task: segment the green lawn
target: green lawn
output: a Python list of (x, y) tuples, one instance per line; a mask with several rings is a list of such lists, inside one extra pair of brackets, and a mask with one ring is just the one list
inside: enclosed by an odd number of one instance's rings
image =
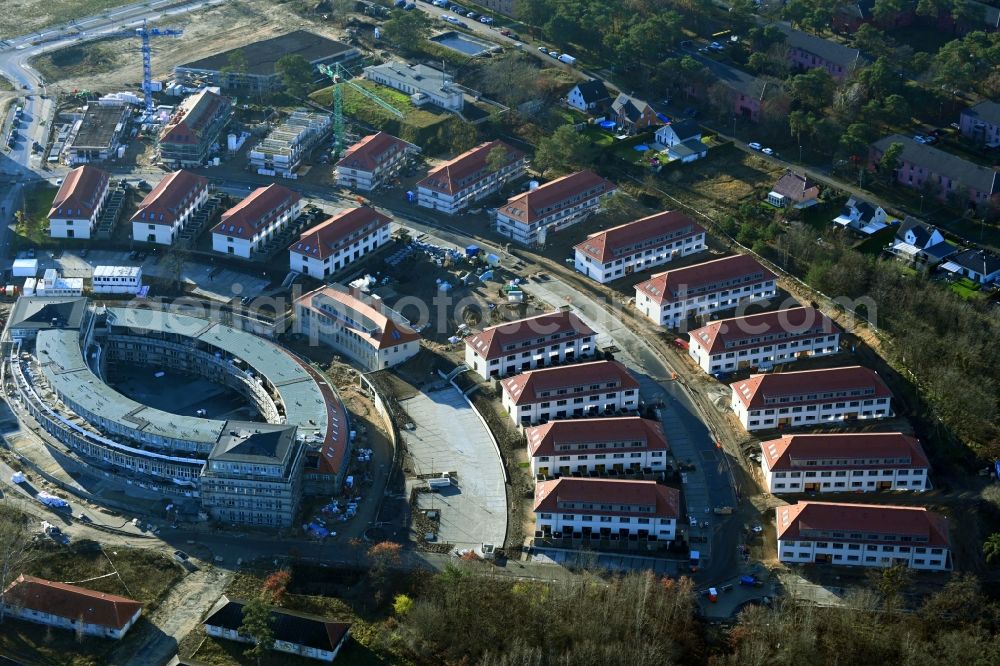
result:
[(48, 234), (48, 214), (58, 189), (47, 184), (37, 185), (26, 192), (24, 202), (24, 208), (22, 221), (15, 224), (15, 235), (12, 242), (15, 250), (30, 247), (36, 247), (55, 244)]
[[(388, 87), (366, 80), (355, 80), (354, 83), (368, 90), (404, 114), (402, 121), (417, 128), (430, 127), (449, 117), (445, 112), (437, 113), (414, 106), (407, 95)], [(343, 106), (344, 114), (377, 126), (400, 121), (398, 117), (350, 86), (343, 86)], [(313, 92), (309, 97), (321, 105), (332, 107), (332, 85)]]
[(980, 293), (981, 285), (967, 278), (963, 277), (950, 284), (949, 288), (961, 298), (964, 300), (972, 300), (981, 298), (982, 294)]

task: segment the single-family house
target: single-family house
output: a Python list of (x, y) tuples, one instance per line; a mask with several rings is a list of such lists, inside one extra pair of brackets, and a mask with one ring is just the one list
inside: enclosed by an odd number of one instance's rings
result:
[(892, 243), (888, 250), (901, 259), (914, 263), (923, 263), (933, 267), (958, 251), (957, 247), (946, 241), (940, 231), (935, 227), (910, 216), (906, 217), (897, 230)]
[(247, 259), (251, 258), (264, 245), (270, 241), (298, 217), (302, 209), (301, 196), (297, 193), (276, 183), (258, 188), (245, 199), (222, 214), (220, 221), (212, 231), (212, 242), (214, 251)]
[(589, 358), (596, 354), (596, 333), (575, 314), (566, 309), (488, 327), (481, 332), (465, 338), (465, 365), (485, 379), (500, 378), (533, 369)]
[(929, 462), (918, 440), (899, 432), (882, 433), (848, 433), (788, 435), (761, 443), (761, 466), (765, 487), (771, 494), (822, 492), (870, 492), (890, 490), (925, 490), (929, 488)]
[(209, 179), (186, 170), (180, 170), (169, 174), (158, 183), (143, 199), (131, 219), (132, 233), (133, 240), (165, 245), (170, 245), (177, 239), (179, 234), (209, 198)]
[(984, 101), (961, 112), (959, 122), (960, 131), (962, 135), (989, 148), (1000, 146), (1000, 103), (992, 101)]
[(84, 165), (71, 170), (65, 177), (53, 201), (49, 212), (50, 234), (51, 238), (76, 238), (89, 239), (95, 228), (102, 212), (110, 191), (110, 177), (108, 173), (93, 166)]
[(662, 146), (669, 147), (682, 143), (691, 139), (701, 140), (702, 134), (701, 127), (698, 122), (692, 119), (688, 119), (682, 121), (669, 123), (658, 128), (655, 134), (656, 142)]
[(748, 432), (759, 430), (893, 417), (894, 413), (891, 406), (892, 393), (876, 371), (860, 366), (842, 367), (771, 374), (754, 374), (747, 379), (731, 383), (732, 393), (731, 406), (739, 421)]
[(408, 157), (419, 152), (419, 147), (395, 137), (385, 132), (380, 132), (367, 136), (347, 149), (335, 166), (335, 172), (338, 186), (364, 191), (370, 191), (393, 179), (406, 162)]
[(678, 160), (684, 163), (692, 162), (707, 156), (708, 149), (707, 145), (698, 138), (690, 138), (668, 147), (668, 158), (671, 160)]
[(820, 68), (825, 69), (836, 81), (842, 81), (865, 64), (865, 60), (861, 54), (860, 50), (792, 28), (787, 25), (779, 23), (777, 25), (785, 35), (784, 45), (787, 49), (788, 64), (794, 69), (805, 70)]
[(685, 214), (678, 211), (665, 211), (624, 224), (591, 234), (574, 248), (574, 265), (576, 270), (601, 284), (667, 263), (676, 258), (684, 257), (706, 250), (705, 229)]
[(642, 100), (620, 93), (611, 105), (610, 114), (611, 119), (628, 133), (633, 134), (658, 124), (662, 122), (649, 104)]
[(82, 635), (120, 640), (141, 616), (142, 604), (126, 597), (94, 591), (71, 584), (57, 582), (21, 574), (4, 591), (2, 605), (5, 613), (11, 617), (70, 631)]
[(567, 95), (567, 104), (573, 108), (588, 113), (602, 113), (611, 101), (610, 95), (603, 81), (596, 78), (588, 81), (579, 83), (572, 88)]
[(604, 418), (557, 420), (524, 429), (532, 476), (567, 476), (575, 474), (640, 472), (644, 470), (659, 472), (665, 471), (669, 447), (660, 422), (634, 416)]
[[(274, 639), (272, 650), (326, 662), (333, 662), (348, 639), (351, 627), (349, 623), (330, 621), (320, 617), (275, 607), (271, 608), (269, 625)], [(206, 634), (213, 637), (254, 644), (256, 639), (241, 632), (246, 601), (223, 595), (210, 611), (203, 623)]]
[(781, 506), (776, 511), (778, 560), (786, 564), (830, 564), (843, 566), (888, 567), (901, 563), (914, 570), (947, 571), (952, 569), (948, 519), (923, 507), (800, 501), (794, 505)]
[(852, 230), (866, 235), (870, 235), (888, 226), (888, 216), (883, 208), (852, 196), (846, 203), (841, 212), (832, 222), (843, 228)]
[[(525, 153), (499, 140), (494, 140), (477, 146), (430, 171), (427, 176), (417, 183), (417, 202), (419, 206), (451, 214), (456, 214), (476, 202), (500, 190), (507, 182), (517, 179), (525, 173), (527, 163)], [(498, 169), (487, 158), (496, 151), (505, 151), (505, 159)]]
[(955, 204), (963, 206), (987, 206), (1000, 204), (1000, 180), (997, 169), (979, 165), (929, 145), (919, 143), (907, 136), (896, 134), (880, 139), (871, 146), (870, 163), (873, 169), (877, 165), (883, 154), (893, 143), (899, 143), (903, 146), (896, 171), (896, 178), (899, 183), (911, 188), (931, 191), (941, 201), (954, 200)]
[(797, 209), (807, 208), (818, 203), (819, 191), (819, 186), (806, 175), (787, 170), (785, 174), (781, 176), (767, 196), (767, 202), (775, 207), (782, 208), (791, 206)]
[(534, 506), (536, 537), (541, 538), (579, 538), (626, 539), (638, 537), (650, 541), (673, 541), (676, 536), (677, 522), (680, 516), (680, 491), (653, 481), (564, 477), (536, 484)]
[(990, 251), (982, 249), (968, 249), (952, 256), (941, 265), (941, 269), (983, 284), (994, 282), (1000, 282), (1000, 257)]
[(373, 208), (365, 206), (345, 210), (317, 225), (303, 231), (289, 247), (291, 269), (316, 278), (326, 278), (389, 242), (391, 219)]

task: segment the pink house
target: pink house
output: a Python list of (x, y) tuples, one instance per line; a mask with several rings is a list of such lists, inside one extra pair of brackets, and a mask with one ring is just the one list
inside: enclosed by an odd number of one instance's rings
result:
[[(779, 82), (759, 77), (712, 59), (698, 56), (698, 60), (703, 64), (715, 75), (717, 82), (728, 88), (731, 93), (733, 108), (733, 114), (754, 122), (759, 122), (763, 102), (781, 92), (781, 87)], [(706, 90), (695, 91), (698, 96), (705, 96)]]
[(860, 51), (830, 40), (825, 39), (782, 25), (778, 25), (786, 35), (785, 43), (788, 48), (788, 59), (791, 67), (801, 70), (823, 68), (837, 81), (843, 81), (856, 69), (864, 64)]

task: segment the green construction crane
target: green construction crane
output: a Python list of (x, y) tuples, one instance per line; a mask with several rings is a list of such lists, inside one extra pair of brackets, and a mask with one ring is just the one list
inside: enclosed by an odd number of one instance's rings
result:
[(333, 104), (334, 108), (333, 123), (335, 141), (334, 154), (334, 159), (338, 159), (344, 147), (344, 126), (342, 85), (346, 84), (397, 117), (402, 118), (405, 114), (372, 92), (350, 80), (351, 76), (349, 71), (342, 67), (338, 62), (332, 66), (321, 64), (317, 68), (333, 81)]

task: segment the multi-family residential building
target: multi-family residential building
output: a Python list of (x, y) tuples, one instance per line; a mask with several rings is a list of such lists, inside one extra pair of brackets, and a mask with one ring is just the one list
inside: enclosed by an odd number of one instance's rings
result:
[(871, 146), (870, 157), (872, 166), (877, 165), (885, 151), (894, 143), (899, 143), (904, 147), (898, 158), (898, 166), (895, 173), (897, 182), (912, 188), (931, 191), (942, 201), (953, 200), (956, 204), (995, 205), (1000, 201), (1000, 180), (996, 169), (979, 165), (929, 145), (918, 143), (910, 137), (894, 134), (876, 142)]
[(378, 297), (367, 297), (338, 284), (331, 284), (304, 295), (295, 301), (296, 331), (313, 343), (323, 343), (345, 355), (369, 371), (381, 370), (401, 363), (420, 352), (420, 336), (400, 314), (390, 309)]
[[(728, 91), (733, 114), (750, 122), (759, 122), (768, 102), (778, 97), (783, 90), (779, 80), (754, 75), (715, 59), (696, 54), (694, 57), (714, 75), (716, 84)], [(703, 85), (689, 87), (688, 92), (703, 99), (710, 100), (711, 85)]]
[(603, 81), (596, 78), (588, 81), (579, 83), (568, 92), (566, 100), (569, 106), (586, 113), (599, 113), (611, 102), (610, 95)]
[(960, 131), (962, 135), (987, 147), (995, 147), (1000, 146), (1000, 103), (992, 101), (984, 101), (962, 111), (959, 122)]
[(451, 76), (440, 70), (421, 64), (411, 64), (393, 61), (378, 65), (371, 65), (364, 68), (365, 78), (408, 94), (413, 104), (417, 106), (422, 106), (428, 103), (450, 111), (461, 111), (464, 107), (464, 95), (462, 89), (455, 85)]
[(704, 316), (715, 312), (734, 308), (742, 303), (768, 298), (776, 294), (775, 275), (748, 255), (735, 255), (653, 275), (650, 279), (635, 286), (637, 311), (657, 324), (675, 328), (692, 316)]
[(322, 140), (326, 138), (332, 127), (332, 119), (328, 113), (319, 113), (305, 109), (296, 109), (271, 130), (265, 138), (248, 152), (249, 164), (259, 175), (279, 175), (286, 178), (295, 178), (295, 172), (305, 159)]
[(897, 229), (893, 241), (887, 249), (897, 257), (907, 262), (924, 264), (930, 266), (936, 265), (950, 256), (958, 252), (958, 248), (947, 241), (937, 228), (913, 217), (907, 216)]
[(525, 428), (532, 476), (568, 476), (575, 473), (638, 472), (645, 470), (660, 472), (665, 471), (669, 448), (661, 423), (635, 416), (605, 418), (557, 420), (542, 425)]
[(591, 214), (597, 211), (602, 201), (613, 194), (617, 188), (614, 184), (588, 169), (556, 179), (537, 188), (511, 198), (497, 211), (496, 226), (500, 234), (527, 245), (538, 244), (544, 245), (548, 234), (555, 233), (584, 220)]
[(273, 184), (257, 189), (248, 197), (222, 214), (220, 221), (212, 231), (213, 251), (250, 259), (260, 247), (276, 235), (299, 216), (302, 207), (300, 195), (278, 184)]
[(866, 62), (858, 49), (854, 48), (801, 31), (780, 23), (776, 24), (785, 34), (784, 44), (787, 48), (787, 57), (790, 66), (795, 69), (805, 70), (819, 68), (826, 70), (836, 81), (843, 81)]
[(645, 101), (620, 93), (610, 107), (610, 117), (621, 127), (630, 133), (638, 132), (663, 122), (652, 107)]
[(184, 99), (160, 134), (158, 143), (161, 162), (177, 168), (200, 166), (209, 157), (212, 146), (216, 144), (222, 131), (228, 123), (232, 113), (232, 103), (230, 99), (205, 89)]
[(615, 227), (591, 234), (574, 248), (574, 266), (577, 271), (602, 284), (641, 271), (705, 250), (705, 229), (679, 211), (668, 211), (652, 215)]
[(606, 415), (637, 410), (639, 406), (639, 384), (621, 363), (613, 361), (594, 361), (584, 363), (532, 370), (502, 380), (502, 405), (517, 426), (526, 426), (553, 419)]
[[(350, 634), (351, 623), (335, 622), (316, 616), (275, 607), (270, 609), (268, 626), (271, 630), (274, 641), (271, 650), (330, 663), (335, 660)], [(244, 609), (249, 602), (223, 595), (212, 608), (202, 623), (207, 635), (244, 643), (254, 643), (256, 639), (243, 633)]]
[(767, 202), (775, 207), (784, 208), (790, 205), (797, 209), (805, 208), (818, 203), (819, 191), (819, 186), (806, 175), (801, 175), (788, 170), (775, 184), (767, 197)]
[(420, 149), (416, 146), (384, 132), (379, 132), (363, 138), (346, 150), (343, 156), (334, 167), (338, 186), (364, 191), (374, 190), (392, 179), (406, 163), (409, 156), (418, 153)]
[(913, 570), (946, 571), (952, 568), (948, 522), (946, 518), (921, 507), (815, 502), (801, 502), (776, 508), (778, 560), (787, 564), (826, 564), (873, 567), (888, 567), (901, 562)]
[(841, 329), (828, 317), (813, 307), (798, 307), (715, 321), (689, 332), (688, 353), (707, 374), (726, 373), (746, 369), (769, 368), (776, 364), (791, 362), (801, 358), (833, 354), (839, 351)]
[(300, 501), (305, 445), (297, 439), (297, 427), (281, 424), (227, 421), (227, 430), (219, 437), (201, 473), (200, 494), (203, 509), (216, 520), (227, 523), (273, 527), (291, 527), (295, 522)]
[(94, 231), (108, 197), (110, 178), (108, 173), (95, 167), (84, 165), (71, 170), (66, 176), (55, 197), (48, 215), (50, 223), (50, 236), (54, 238), (76, 238), (89, 239)]
[(344, 268), (348, 265), (389, 242), (390, 238), (390, 218), (369, 207), (361, 207), (346, 210), (301, 233), (300, 238), (289, 246), (291, 269), (316, 278), (324, 278)]
[(6, 615), (23, 620), (68, 630), (80, 635), (116, 639), (121, 639), (139, 618), (142, 610), (141, 603), (121, 596), (99, 592), (69, 584), (56, 582), (21, 574), (4, 591), (1, 604)]
[(592, 357), (596, 351), (596, 333), (575, 314), (566, 309), (485, 328), (482, 332), (465, 337), (465, 365), (485, 379), (499, 378), (529, 370)]
[[(523, 175), (526, 168), (525, 154), (501, 141), (491, 141), (477, 146), (430, 171), (427, 176), (417, 183), (417, 202), (420, 206), (450, 214), (456, 214), (470, 205), (500, 190), (506, 183)], [(505, 151), (506, 157), (499, 169), (490, 164), (489, 155), (503, 153), (498, 151)]]
[(678, 490), (658, 484), (654, 481), (582, 478), (567, 477), (536, 483), (534, 508), (536, 535), (540, 537), (569, 538), (626, 538), (635, 536), (654, 541), (672, 541), (676, 536), (677, 521), (680, 515), (680, 494)]
[(898, 432), (874, 433), (797, 434), (761, 443), (761, 467), (767, 491), (774, 494), (812, 492), (870, 492), (888, 490), (928, 490), (929, 463), (918, 439)]
[(731, 406), (743, 427), (749, 431), (812, 425), (822, 423), (867, 420), (894, 416), (891, 405), (892, 393), (880, 376), (873, 370), (859, 366), (846, 367), (771, 374), (757, 374), (732, 384)]
[(207, 201), (209, 194), (209, 180), (184, 169), (169, 174), (154, 187), (152, 191), (145, 196), (131, 220), (133, 240), (158, 244), (171, 245), (177, 238), (179, 233), (187, 224), (202, 205)]

